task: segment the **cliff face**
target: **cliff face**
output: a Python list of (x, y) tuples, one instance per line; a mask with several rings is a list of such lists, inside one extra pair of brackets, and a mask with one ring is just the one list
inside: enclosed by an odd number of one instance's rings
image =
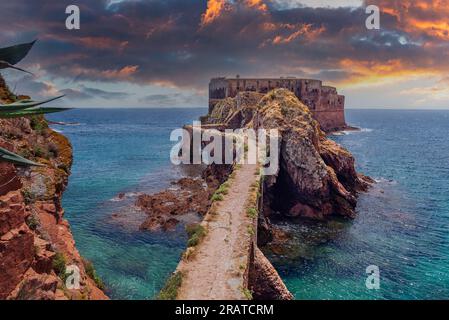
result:
[[(20, 167), (4, 162), (0, 162), (0, 299), (107, 299), (105, 295), (88, 275), (93, 276), (91, 265), (84, 261), (77, 250), (68, 223), (63, 217), (64, 211), (61, 205), (61, 197), (67, 183), (72, 161), (72, 147), (65, 137), (49, 128), (44, 118), (39, 116), (5, 120), (0, 119), (0, 146), (45, 166), (39, 167)], [(65, 269), (70, 266), (76, 266), (80, 272), (80, 288), (69, 290), (65, 284)], [(0, 75), (0, 103), (8, 103), (18, 99), (9, 91)]]
[(332, 215), (353, 218), (355, 214), (356, 198), (357, 192), (366, 189), (367, 185), (365, 177), (357, 174), (354, 165), (354, 158), (347, 150), (327, 138), (320, 128), (318, 122), (314, 120), (308, 108), (303, 104), (290, 92), (284, 89), (278, 89), (265, 96), (259, 103), (257, 120), (254, 126), (269, 129), (278, 129), (281, 135), (280, 152), (280, 169), (277, 176), (268, 177), (266, 187), (271, 199), (270, 207), (290, 216), (298, 216), (321, 219)]

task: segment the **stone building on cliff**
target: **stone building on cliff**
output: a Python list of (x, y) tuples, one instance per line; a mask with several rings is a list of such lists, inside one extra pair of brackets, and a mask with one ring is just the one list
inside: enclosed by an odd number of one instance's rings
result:
[(327, 132), (342, 129), (346, 127), (344, 108), (345, 101), (345, 97), (338, 94), (336, 88), (322, 85), (322, 80), (302, 79), (292, 77), (284, 78), (241, 78), (238, 76), (235, 78), (215, 78), (210, 81), (209, 88), (209, 114), (217, 102), (228, 97), (233, 98), (240, 92), (245, 91), (250, 91), (262, 93), (266, 93), (277, 88), (286, 88), (295, 94), (304, 104), (308, 106), (315, 118), (320, 124), (323, 130)]

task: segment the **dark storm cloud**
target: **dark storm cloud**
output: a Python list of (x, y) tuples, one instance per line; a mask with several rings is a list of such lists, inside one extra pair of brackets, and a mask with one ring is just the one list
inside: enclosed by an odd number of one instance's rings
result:
[[(418, 24), (416, 20), (427, 22), (439, 18), (439, 14), (420, 9), (409, 1), (408, 13), (413, 15), (414, 21), (407, 21), (402, 15), (401, 1), (376, 1), (383, 10), (381, 31), (370, 31), (365, 28), (366, 15), (363, 8), (301, 8), (277, 9), (268, 1), (236, 0), (230, 3), (223, 0), (210, 1), (209, 8), (206, 0), (124, 1), (109, 5), (107, 1), (57, 1), (43, 0), (33, 1), (19, 0), (0, 3), (0, 11), (4, 13), (0, 25), (2, 29), (1, 42), (7, 44), (39, 38), (36, 47), (23, 63), (43, 70), (52, 77), (79, 80), (110, 81), (127, 81), (140, 84), (162, 84), (199, 89), (204, 87), (210, 77), (225, 75), (277, 76), (282, 75), (311, 76), (318, 75), (324, 79), (337, 82), (363, 77), (381, 76), (385, 74), (422, 69), (449, 69), (447, 50), (441, 50), (441, 45), (446, 46), (444, 30), (428, 31), (424, 23)], [(81, 8), (81, 30), (71, 31), (65, 29), (65, 6), (75, 4)], [(94, 94), (80, 88), (80, 94), (90, 95)], [(163, 103), (171, 99), (159, 97)], [(202, 17), (207, 12), (208, 21)]]

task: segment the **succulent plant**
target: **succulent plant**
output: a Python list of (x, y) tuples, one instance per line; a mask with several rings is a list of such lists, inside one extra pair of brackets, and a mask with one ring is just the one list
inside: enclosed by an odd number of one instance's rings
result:
[(35, 39), (33, 42), (21, 44), (3, 48), (0, 48), (0, 69), (12, 68), (20, 71), (32, 74), (32, 73), (23, 69), (19, 68), (14, 65), (21, 61), (28, 53), (33, 46), (36, 41)]
[(5, 149), (0, 147), (0, 161), (4, 161), (24, 166), (42, 166), (42, 165), (29, 160), (9, 151)]
[(56, 97), (46, 100), (37, 102), (32, 100), (20, 100), (10, 104), (2, 105), (0, 103), (0, 119), (11, 118), (26, 116), (53, 113), (62, 111), (69, 110), (68, 108), (39, 108), (38, 106), (55, 100), (64, 96), (60, 96)]
[[(52, 113), (68, 110), (68, 108), (41, 108), (39, 106), (63, 97), (64, 96), (59, 96), (43, 101), (34, 101), (29, 99), (19, 100), (9, 104), (0, 104), (0, 119), (4, 119)], [(28, 53), (36, 41), (35, 41), (4, 48), (0, 48), (0, 69), (11, 68), (25, 72), (30, 73), (30, 72), (14, 66), (16, 64), (22, 60)], [(40, 166), (40, 164), (35, 163), (7, 150), (3, 148), (0, 148), (0, 161), (10, 162), (18, 165), (31, 166)]]

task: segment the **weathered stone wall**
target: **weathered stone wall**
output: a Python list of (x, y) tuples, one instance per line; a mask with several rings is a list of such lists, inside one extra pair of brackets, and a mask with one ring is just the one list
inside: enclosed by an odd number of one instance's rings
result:
[(315, 118), (320, 124), (323, 130), (330, 131), (341, 129), (346, 127), (344, 108), (345, 100), (344, 96), (338, 94), (336, 88), (327, 86), (323, 86), (320, 80), (290, 78), (275, 78), (253, 79), (235, 78), (231, 79), (221, 78), (216, 78), (211, 80), (209, 87), (209, 111), (212, 111), (217, 102), (228, 97), (235, 98), (239, 92), (247, 91), (260, 93), (264, 94), (274, 89), (281, 88), (287, 89), (294, 93), (304, 104), (308, 106)]

